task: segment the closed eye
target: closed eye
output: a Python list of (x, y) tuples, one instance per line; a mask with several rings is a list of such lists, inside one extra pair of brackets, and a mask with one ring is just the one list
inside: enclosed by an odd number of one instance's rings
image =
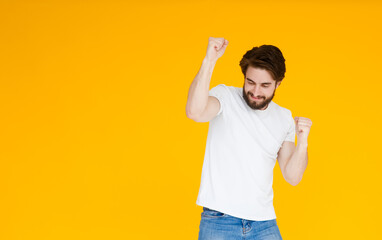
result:
[[(267, 88), (271, 85), (268, 83), (265, 84), (263, 84), (262, 87)], [(249, 84), (251, 85), (256, 84), (252, 81), (248, 81)]]

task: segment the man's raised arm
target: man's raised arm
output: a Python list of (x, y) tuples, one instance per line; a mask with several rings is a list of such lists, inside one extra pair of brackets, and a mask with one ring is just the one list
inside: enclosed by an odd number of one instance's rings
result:
[(229, 42), (223, 38), (216, 38), (210, 37), (207, 49), (207, 54), (203, 61), (200, 69), (193, 81), (190, 87), (188, 94), (188, 98), (186, 108), (186, 113), (187, 117), (194, 120), (198, 122), (206, 122), (210, 120), (215, 117), (218, 112), (220, 108), (220, 103), (215, 97), (209, 96), (209, 87), (212, 74), (215, 65), (217, 60), (223, 55), (226, 48)]

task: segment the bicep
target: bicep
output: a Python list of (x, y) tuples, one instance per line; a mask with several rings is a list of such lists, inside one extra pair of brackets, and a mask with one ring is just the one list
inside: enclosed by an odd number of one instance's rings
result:
[(197, 122), (208, 122), (214, 118), (219, 112), (221, 108), (221, 104), (219, 100), (216, 97), (212, 96), (208, 96), (208, 100), (207, 105), (205, 109), (202, 113), (201, 115), (194, 119)]

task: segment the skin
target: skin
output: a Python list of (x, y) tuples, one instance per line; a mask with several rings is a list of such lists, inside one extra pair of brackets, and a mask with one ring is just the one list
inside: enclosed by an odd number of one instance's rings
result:
[[(312, 122), (310, 119), (301, 117), (294, 117), (297, 140), (297, 147), (294, 142), (284, 141), (278, 153), (277, 159), (284, 179), (293, 186), (297, 185), (302, 179), (303, 174), (307, 166), (308, 158), (307, 148), (308, 144), (308, 136)], [(250, 107), (255, 110), (265, 110), (275, 95), (276, 88), (282, 83), (275, 81), (267, 70), (256, 68), (249, 66), (246, 73), (243, 89), (243, 97), (248, 105)], [(252, 96), (258, 97), (258, 100), (252, 98)]]
[[(276, 88), (280, 85), (281, 81), (276, 84), (276, 82), (272, 77), (267, 70), (256, 68), (249, 66), (247, 70), (243, 88), (243, 96), (249, 107), (255, 110), (265, 110), (273, 98), (275, 93)], [(256, 100), (252, 98), (252, 95), (261, 99)]]
[(289, 183), (294, 186), (298, 184), (302, 180), (303, 174), (307, 166), (308, 162), (308, 153), (307, 149), (308, 145), (308, 137), (312, 122), (309, 118), (295, 117), (294, 119), (297, 138), (297, 147), (294, 142), (284, 141), (278, 153), (277, 159), (283, 176), (285, 180)]

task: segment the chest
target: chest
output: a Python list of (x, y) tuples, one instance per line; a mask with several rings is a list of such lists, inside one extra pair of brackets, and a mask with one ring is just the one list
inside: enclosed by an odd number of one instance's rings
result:
[(260, 116), (256, 114), (242, 112), (239, 114), (231, 114), (226, 120), (226, 129), (231, 137), (232, 142), (241, 144), (249, 150), (255, 145), (260, 147), (265, 154), (275, 159), (280, 148), (287, 135), (288, 129), (288, 119), (284, 116), (275, 112), (270, 112), (266, 115)]

